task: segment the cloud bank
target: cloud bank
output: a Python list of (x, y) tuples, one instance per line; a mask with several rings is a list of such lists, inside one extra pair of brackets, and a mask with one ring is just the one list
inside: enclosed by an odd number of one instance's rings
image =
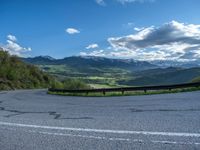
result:
[[(137, 31), (136, 33), (125, 36), (119, 37), (112, 37), (108, 38), (108, 43), (109, 41), (110, 46), (109, 50), (101, 52), (101, 54), (111, 57), (120, 57), (133, 58), (139, 60), (146, 60), (150, 61), (155, 60), (169, 60), (190, 61), (200, 59), (200, 25), (190, 24), (186, 24), (175, 21), (171, 21), (162, 25), (158, 27), (153, 26), (147, 27)], [(90, 55), (92, 53), (87, 53)]]
[(31, 51), (31, 48), (30, 47), (26, 48), (21, 46), (17, 43), (17, 38), (13, 35), (8, 35), (7, 37), (7, 41), (6, 41), (7, 43), (2, 45), (2, 48), (7, 51), (12, 55), (22, 56), (25, 52)]
[(9, 35), (8, 34), (7, 39), (12, 41), (17, 42), (17, 38), (13, 35)]

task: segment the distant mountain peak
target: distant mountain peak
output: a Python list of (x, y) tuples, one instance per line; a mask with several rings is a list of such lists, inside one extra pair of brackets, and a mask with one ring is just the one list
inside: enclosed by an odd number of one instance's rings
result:
[(51, 60), (56, 60), (56, 59), (50, 56), (46, 55), (47, 56), (41, 56), (39, 57), (45, 58)]
[(129, 59), (115, 58), (102, 57), (98, 56), (76, 56), (78, 57), (86, 59), (102, 60), (108, 60), (121, 62), (126, 63), (134, 63), (141, 62), (143, 61), (138, 61), (133, 59)]

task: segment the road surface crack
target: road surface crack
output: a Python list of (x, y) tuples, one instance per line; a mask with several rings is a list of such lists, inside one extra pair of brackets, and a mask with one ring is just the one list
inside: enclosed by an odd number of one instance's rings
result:
[(142, 109), (130, 108), (131, 112), (175, 112), (180, 111), (178, 112), (184, 111), (182, 112), (189, 111), (200, 111), (200, 109), (199, 108), (195, 109)]
[(66, 119), (94, 119), (91, 117), (68, 117), (64, 118), (60, 116), (63, 116), (59, 113), (53, 111), (43, 112), (37, 112), (21, 111), (17, 110), (7, 109), (4, 107), (0, 107), (0, 111), (4, 111), (12, 113), (13, 114), (4, 115), (4, 117), (9, 118), (15, 116), (26, 114), (48, 114), (49, 116), (53, 116), (53, 119), (61, 120)]

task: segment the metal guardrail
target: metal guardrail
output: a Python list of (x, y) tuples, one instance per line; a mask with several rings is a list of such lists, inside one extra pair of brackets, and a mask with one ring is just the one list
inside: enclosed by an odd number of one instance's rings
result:
[(53, 92), (70, 93), (87, 93), (85, 94), (92, 93), (100, 93), (102, 92), (105, 96), (106, 92), (122, 92), (123, 95), (125, 91), (144, 91), (146, 93), (147, 91), (160, 90), (169, 90), (182, 88), (199, 87), (200, 87), (200, 82), (196, 82), (194, 83), (188, 83), (180, 84), (168, 85), (152, 86), (135, 87), (131, 87), (115, 88), (93, 89), (86, 89), (74, 90), (58, 89), (49, 88), (48, 91)]

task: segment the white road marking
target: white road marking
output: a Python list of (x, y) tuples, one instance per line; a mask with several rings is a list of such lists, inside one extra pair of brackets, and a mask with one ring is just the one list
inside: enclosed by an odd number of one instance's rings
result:
[(62, 130), (69, 131), (89, 132), (102, 133), (106, 133), (123, 134), (132, 134), (149, 135), (166, 136), (170, 136), (187, 137), (194, 137), (198, 138), (200, 137), (200, 133), (188, 133), (170, 132), (163, 132), (145, 131), (137, 131), (119, 130), (112, 130), (100, 129), (96, 129), (78, 128), (71, 128), (65, 127), (47, 126), (36, 125), (24, 124), (13, 123), (5, 122), (0, 122), (0, 125), (8, 126), (19, 127), (33, 128), (44, 129)]
[[(117, 141), (133, 142), (136, 143), (145, 143), (149, 142), (151, 143), (166, 144), (171, 144), (186, 145), (200, 145), (200, 143), (194, 142), (195, 143), (191, 142), (184, 142), (168, 141), (164, 141), (158, 140), (156, 141), (152, 140), (146, 141), (139, 139), (122, 138), (118, 138), (112, 137), (114, 138), (109, 138), (102, 136), (93, 136), (79, 135), (67, 134), (59, 133), (43, 132), (38, 132), (38, 133), (43, 134), (53, 135), (62, 136), (68, 136), (77, 137), (84, 138), (97, 139), (102, 140)], [(37, 131), (35, 132), (37, 133)]]
[[(100, 140), (117, 141), (127, 142), (136, 143), (148, 143), (163, 144), (184, 145), (200, 145), (200, 143), (194, 142), (182, 142), (170, 141), (152, 140), (144, 141), (146, 140), (136, 139), (124, 138), (112, 137), (98, 136), (85, 135), (75, 134), (76, 135), (72, 134), (63, 133), (51, 132), (38, 131), (32, 130), (23, 130), (24, 132), (31, 133), (41, 134), (55, 136), (60, 136), (73, 137), (84, 138)], [(3, 128), (3, 129), (15, 131), (19, 131), (17, 129), (7, 128)]]
[(194, 142), (195, 143), (191, 142), (183, 142), (169, 141), (162, 141), (158, 140), (156, 141), (154, 140), (150, 141), (154, 143), (167, 144), (173, 144), (186, 145), (200, 145), (200, 143)]

